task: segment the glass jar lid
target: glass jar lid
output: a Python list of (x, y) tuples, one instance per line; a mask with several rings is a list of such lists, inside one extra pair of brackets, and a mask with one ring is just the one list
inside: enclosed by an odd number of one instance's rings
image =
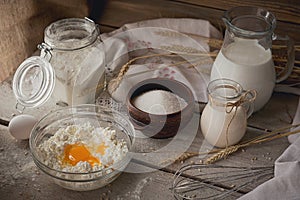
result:
[(51, 65), (45, 58), (37, 56), (33, 56), (25, 60), (18, 68), (15, 73), (13, 80), (13, 91), (18, 102), (25, 107), (35, 107), (40, 105), (47, 101), (51, 95), (53, 91), (55, 82), (55, 78), (54, 71)]

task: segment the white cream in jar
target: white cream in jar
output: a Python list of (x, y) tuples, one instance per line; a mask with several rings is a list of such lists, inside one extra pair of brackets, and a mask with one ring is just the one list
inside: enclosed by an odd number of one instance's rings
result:
[(253, 102), (256, 96), (256, 92), (254, 90), (248, 91), (244, 91), (241, 85), (234, 81), (227, 79), (217, 79), (210, 82), (208, 86), (208, 93), (209, 101), (205, 107), (202, 113), (201, 118), (201, 129), (204, 137), (208, 142), (214, 146), (223, 148), (237, 143), (241, 140), (244, 135), (246, 131), (247, 125), (247, 118), (252, 114), (253, 110)]
[(201, 122), (201, 129), (204, 136), (207, 141), (211, 144), (217, 147), (224, 147), (232, 145), (238, 143), (242, 138), (245, 134), (247, 125), (247, 117), (246, 112), (244, 108), (240, 107), (235, 111), (234, 109), (231, 113), (226, 113), (226, 108), (215, 108), (208, 103), (208, 105), (204, 109), (202, 113)]

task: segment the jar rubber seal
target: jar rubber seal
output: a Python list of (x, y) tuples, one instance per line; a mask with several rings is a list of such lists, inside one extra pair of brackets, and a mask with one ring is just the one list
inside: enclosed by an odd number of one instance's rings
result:
[(18, 68), (15, 73), (13, 80), (13, 91), (17, 100), (17, 102), (25, 107), (35, 107), (40, 105), (44, 103), (48, 100), (52, 93), (54, 88), (55, 82), (55, 76), (54, 71), (51, 65), (45, 58), (38, 56), (32, 56), (24, 61)]

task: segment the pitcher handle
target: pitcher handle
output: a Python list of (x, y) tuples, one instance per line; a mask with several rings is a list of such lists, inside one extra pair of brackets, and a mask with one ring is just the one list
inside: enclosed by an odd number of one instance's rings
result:
[(295, 53), (294, 40), (287, 36), (279, 36), (274, 34), (273, 36), (273, 40), (284, 41), (286, 41), (287, 45), (287, 62), (285, 68), (277, 75), (276, 79), (276, 83), (278, 83), (288, 78), (288, 77), (292, 72), (294, 65), (295, 57)]

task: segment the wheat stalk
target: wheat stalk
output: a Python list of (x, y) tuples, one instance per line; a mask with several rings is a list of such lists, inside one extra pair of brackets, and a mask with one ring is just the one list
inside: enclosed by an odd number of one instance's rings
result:
[(297, 125), (291, 125), (269, 132), (268, 132), (260, 136), (251, 139), (240, 144), (230, 146), (224, 149), (215, 149), (205, 152), (185, 152), (175, 160), (173, 161), (178, 163), (183, 162), (188, 159), (197, 156), (202, 155), (215, 154), (204, 161), (204, 164), (211, 164), (223, 158), (227, 157), (231, 154), (237, 151), (241, 148), (246, 147), (251, 145), (269, 141), (280, 138), (288, 136), (293, 134), (300, 133), (300, 130), (293, 131), (285, 133), (279, 133), (281, 132), (288, 129), (293, 128), (300, 126), (300, 124), (295, 124)]
[(176, 56), (178, 55), (167, 53), (163, 54), (155, 54), (147, 55), (136, 57), (130, 60), (124, 65), (122, 66), (120, 71), (116, 78), (110, 81), (110, 83), (108, 87), (108, 90), (112, 93), (117, 89), (126, 72), (128, 71), (131, 64), (137, 60), (142, 59), (154, 57), (159, 56)]
[[(168, 37), (175, 37), (182, 36), (182, 34), (183, 34), (197, 38), (201, 39), (205, 42), (211, 47), (219, 49), (221, 49), (223, 42), (223, 40), (221, 39), (211, 38), (195, 34), (191, 33), (182, 32), (178, 33), (173, 31), (158, 31), (160, 32), (156, 32), (156, 34), (161, 36)], [(274, 44), (273, 46), (272, 44), (272, 49), (276, 50), (285, 49), (288, 47), (285, 45), (280, 45)], [(300, 51), (300, 45), (294, 45), (295, 52), (296, 51)]]
[[(198, 59), (203, 59), (203, 57), (212, 58), (211, 60), (200, 60), (199, 62), (195, 63), (191, 63), (191, 61), (187, 60), (173, 64), (169, 65), (172, 66), (177, 66), (186, 63), (190, 62), (191, 64), (188, 68), (193, 67), (202, 64), (212, 63), (214, 58), (216, 58), (218, 52), (202, 52), (196, 49), (188, 47), (185, 47), (181, 45), (175, 45), (171, 46), (162, 46), (162, 49), (167, 50), (172, 52), (174, 53), (170, 53), (154, 54), (141, 56), (133, 58), (126, 63), (126, 64), (122, 66), (117, 77), (111, 80), (109, 85), (108, 86), (108, 90), (112, 93), (117, 89), (125, 74), (129, 69), (131, 64), (140, 59), (142, 59), (161, 56), (195, 56), (200, 58)], [(294, 67), (290, 76), (288, 77), (291, 79), (298, 79), (300, 76), (300, 71), (299, 67), (295, 66)], [(287, 60), (286, 56), (273, 55), (273, 60), (276, 62), (286, 62)], [(216, 44), (220, 44), (221, 40), (199, 36), (199, 37), (204, 38), (208, 42)], [(285, 68), (286, 67), (279, 66), (275, 66), (276, 70), (281, 70)], [(300, 61), (296, 60), (295, 59), (295, 64), (300, 64)], [(283, 48), (285, 46), (280, 45), (276, 46), (279, 48)], [(300, 45), (298, 49), (300, 52)]]
[(300, 133), (300, 130), (292, 131), (285, 133), (279, 133), (281, 132), (291, 128), (294, 128), (300, 126), (300, 124), (295, 124), (297, 125), (291, 125), (269, 132), (268, 132), (260, 136), (251, 139), (240, 144), (229, 146), (228, 148), (222, 149), (214, 149), (207, 152), (186, 152), (176, 159), (175, 162), (182, 162), (192, 157), (202, 155), (212, 154), (214, 153), (215, 154), (204, 161), (205, 164), (210, 164), (215, 162), (223, 158), (225, 158), (231, 154), (235, 152), (241, 148), (246, 147), (251, 145), (269, 141), (280, 138), (288, 136), (293, 134)]
[(203, 53), (203, 51), (201, 51), (195, 48), (191, 47), (189, 47), (181, 45), (174, 45), (174, 44), (171, 46), (160, 46), (161, 49), (168, 51), (175, 52), (179, 52), (180, 54), (184, 53), (193, 54)]
[[(208, 37), (202, 36), (195, 34), (190, 33), (182, 32), (184, 34), (198, 38), (202, 39), (203, 40), (207, 43), (208, 43), (209, 46), (216, 48), (221, 49), (223, 42), (223, 40), (214, 38), (210, 38)], [(280, 45), (274, 44), (273, 46), (272, 44), (272, 49), (285, 49), (288, 47), (285, 45)], [(300, 45), (294, 45), (295, 51), (300, 51)]]
[(223, 158), (225, 158), (229, 155), (237, 151), (240, 147), (240, 145), (234, 145), (236, 146), (231, 146), (225, 149), (220, 150), (219, 152), (205, 160), (204, 164), (211, 164)]
[(300, 133), (300, 130), (290, 131), (286, 133), (281, 133), (280, 135), (280, 132), (290, 128), (292, 128), (300, 126), (300, 124), (295, 124), (297, 125), (293, 125), (285, 127), (257, 137), (241, 144), (234, 145), (224, 149), (220, 149), (216, 154), (206, 159), (204, 163), (209, 164), (213, 163), (223, 158), (225, 158), (229, 155), (235, 152), (242, 147), (246, 147), (251, 145), (269, 141), (276, 139), (277, 139), (288, 136), (293, 134)]
[(198, 153), (192, 152), (184, 152), (182, 155), (177, 158), (174, 162), (178, 162), (176, 163), (182, 162), (192, 157), (199, 155)]
[[(141, 56), (136, 57), (130, 60), (125, 64), (122, 66), (116, 78), (112, 79), (109, 84), (108, 86), (108, 90), (112, 93), (118, 88), (124, 76), (129, 69), (131, 64), (140, 59), (144, 59), (147, 58), (164, 56), (171, 57), (178, 57), (183, 55), (196, 56), (216, 56), (216, 54), (215, 52), (207, 53), (189, 53), (183, 52), (179, 54), (174, 53), (156, 54), (147, 55)], [(168, 66), (176, 66), (187, 63), (191, 63), (191, 65), (187, 68), (189, 68), (202, 64), (211, 63), (214, 61), (210, 60), (201, 60), (198, 62), (194, 63), (190, 60), (185, 60), (183, 61), (171, 64)]]

